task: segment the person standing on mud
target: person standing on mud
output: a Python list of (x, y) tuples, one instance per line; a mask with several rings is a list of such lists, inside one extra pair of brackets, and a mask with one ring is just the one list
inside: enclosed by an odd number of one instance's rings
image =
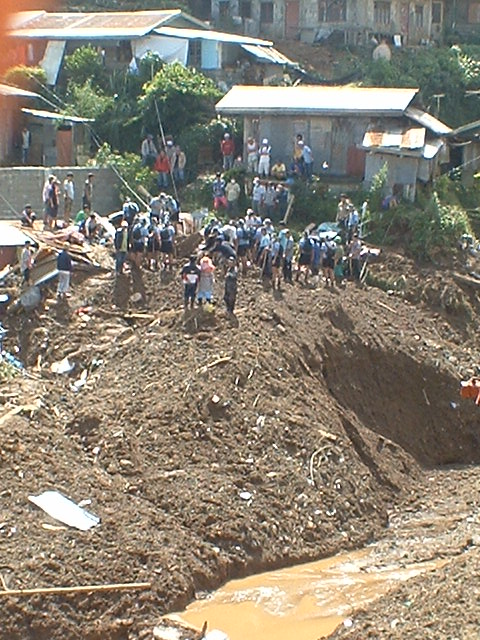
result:
[(184, 285), (184, 305), (185, 311), (190, 306), (193, 310), (199, 280), (201, 273), (197, 263), (196, 255), (191, 255), (188, 263), (182, 268), (181, 275)]
[(57, 258), (58, 282), (57, 293), (57, 297), (61, 299), (71, 296), (69, 292), (71, 275), (73, 268), (73, 263), (68, 251), (71, 245), (67, 242), (63, 244), (63, 249), (60, 253)]
[(23, 283), (28, 285), (30, 280), (30, 274), (33, 264), (31, 249), (31, 244), (30, 240), (26, 240), (22, 251), (21, 258), (21, 271), (23, 278)]
[(128, 223), (125, 219), (116, 231), (114, 239), (115, 253), (115, 262), (116, 274), (122, 274), (125, 261), (127, 256), (129, 240)]
[(350, 262), (350, 272), (354, 279), (358, 281), (360, 280), (361, 271), (362, 267), (361, 263), (362, 243), (358, 236), (358, 234), (354, 234), (351, 242), (348, 249), (349, 253), (348, 254)]
[(298, 267), (295, 280), (298, 281), (301, 273), (303, 272), (305, 279), (305, 283), (307, 285), (313, 259), (313, 243), (306, 230), (299, 242), (299, 252)]
[(207, 254), (200, 259), (200, 276), (198, 288), (198, 304), (202, 306), (203, 300), (207, 303), (211, 303), (213, 295), (214, 275), (215, 267), (211, 259)]
[(220, 143), (220, 147), (222, 156), (223, 171), (227, 171), (231, 169), (233, 165), (234, 154), (235, 150), (235, 145), (230, 133), (226, 132), (223, 137)]
[(89, 206), (90, 210), (94, 210), (92, 208), (93, 191), (93, 187), (95, 176), (93, 173), (89, 173), (86, 180), (85, 180), (83, 193), (82, 198), (82, 205), (84, 209), (86, 204)]
[(64, 211), (64, 222), (68, 224), (70, 221), (75, 194), (74, 176), (72, 172), (68, 172), (65, 179), (63, 183), (63, 189)]
[(295, 246), (295, 242), (292, 234), (290, 230), (286, 229), (286, 234), (284, 243), (283, 254), (283, 278), (286, 283), (293, 284), (292, 273), (293, 258), (294, 254)]
[(233, 314), (235, 306), (237, 293), (237, 287), (238, 283), (237, 278), (237, 273), (236, 262), (235, 258), (229, 258), (228, 263), (228, 269), (225, 278), (224, 300), (226, 305), (227, 311), (229, 314)]

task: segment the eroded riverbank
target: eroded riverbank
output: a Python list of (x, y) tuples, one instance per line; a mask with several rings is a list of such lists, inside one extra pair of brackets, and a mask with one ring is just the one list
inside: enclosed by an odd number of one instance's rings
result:
[[(440, 571), (454, 559), (466, 553), (480, 538), (480, 523), (476, 510), (466, 494), (450, 493), (447, 487), (462, 487), (462, 481), (480, 476), (479, 469), (468, 469), (433, 472), (426, 478), (425, 493), (416, 505), (395, 509), (389, 515), (389, 525), (384, 538), (362, 550), (284, 569), (229, 582), (213, 594), (198, 594), (198, 599), (183, 612), (173, 617), (199, 629), (206, 620), (210, 628), (220, 629), (227, 634), (230, 640), (286, 640), (294, 637), (298, 640), (314, 640), (330, 636), (337, 627), (349, 630), (355, 626), (357, 613), (368, 608), (372, 603), (398, 587), (401, 583), (427, 572)], [(399, 621), (392, 617), (391, 623), (393, 630)]]

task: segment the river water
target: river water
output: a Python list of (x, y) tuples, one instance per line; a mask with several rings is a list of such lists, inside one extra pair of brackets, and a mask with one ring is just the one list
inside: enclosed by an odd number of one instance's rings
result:
[(220, 629), (232, 640), (315, 640), (330, 635), (339, 624), (351, 625), (351, 615), (366, 604), (382, 596), (395, 584), (445, 564), (445, 560), (436, 560), (406, 564), (400, 560), (390, 564), (385, 564), (385, 555), (375, 544), (363, 550), (336, 556), (286, 569), (259, 574), (244, 579), (230, 581), (217, 591), (195, 601), (176, 617), (182, 621), (199, 628), (207, 620), (209, 629)]
[(199, 629), (208, 620), (208, 629), (219, 629), (228, 635), (229, 640), (315, 640), (330, 635), (338, 625), (351, 625), (356, 612), (400, 583), (419, 574), (442, 567), (452, 557), (464, 552), (466, 540), (480, 538), (480, 516), (469, 499), (444, 492), (439, 495), (434, 491), (421, 506), (397, 508), (390, 513), (388, 526), (383, 538), (361, 550), (341, 554), (314, 562), (231, 581), (213, 593), (198, 593), (197, 598), (186, 610), (173, 617)]

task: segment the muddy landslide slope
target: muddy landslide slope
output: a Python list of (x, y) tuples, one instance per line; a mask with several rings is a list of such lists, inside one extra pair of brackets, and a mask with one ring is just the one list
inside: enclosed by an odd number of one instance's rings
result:
[[(42, 401), (39, 410), (13, 414), (0, 428), (0, 573), (8, 589), (147, 581), (153, 584), (149, 591), (67, 596), (3, 597), (0, 637), (10, 640), (76, 638), (102, 640), (145, 637), (162, 613), (180, 608), (199, 590), (214, 588), (229, 578), (332, 554), (340, 550), (360, 546), (380, 535), (392, 504), (413, 502), (424, 467), (478, 461), (477, 414), (472, 404), (458, 398), (458, 379), (475, 365), (474, 349), (465, 348), (466, 330), (450, 320), (447, 311), (373, 288), (362, 289), (349, 282), (345, 290), (310, 289), (297, 285), (272, 296), (253, 275), (239, 281), (238, 325), (227, 318), (219, 303), (214, 313), (182, 314), (180, 280), (147, 273), (115, 280), (110, 272), (77, 281), (68, 306), (58, 305), (52, 297), (31, 316), (16, 314), (7, 318), (9, 349), (17, 344), (34, 378), (18, 378), (1, 386), (2, 415), (14, 406)], [(91, 500), (87, 508), (101, 518), (101, 525), (87, 532), (61, 527), (29, 502), (27, 496), (55, 488), (76, 501)], [(50, 364), (67, 356), (77, 365), (71, 375), (52, 374)], [(71, 386), (86, 370), (86, 384), (77, 391)], [(74, 311), (85, 304), (91, 306), (86, 319)]]

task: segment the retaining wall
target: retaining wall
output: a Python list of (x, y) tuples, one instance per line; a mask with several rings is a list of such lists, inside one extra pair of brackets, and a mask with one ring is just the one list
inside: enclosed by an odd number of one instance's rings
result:
[[(93, 173), (95, 177), (93, 200), (93, 208), (101, 215), (105, 215), (120, 209), (120, 201), (119, 192), (120, 180), (110, 168), (83, 167), (16, 167), (12, 168), (0, 168), (0, 219), (17, 219), (25, 204), (30, 203), (40, 219), (43, 215), (42, 193), (44, 184), (49, 175), (53, 173), (62, 183), (69, 171), (74, 174), (75, 190), (75, 199), (72, 211), (72, 216), (81, 209), (83, 186), (88, 174)], [(59, 219), (63, 217), (63, 191), (61, 187)]]

